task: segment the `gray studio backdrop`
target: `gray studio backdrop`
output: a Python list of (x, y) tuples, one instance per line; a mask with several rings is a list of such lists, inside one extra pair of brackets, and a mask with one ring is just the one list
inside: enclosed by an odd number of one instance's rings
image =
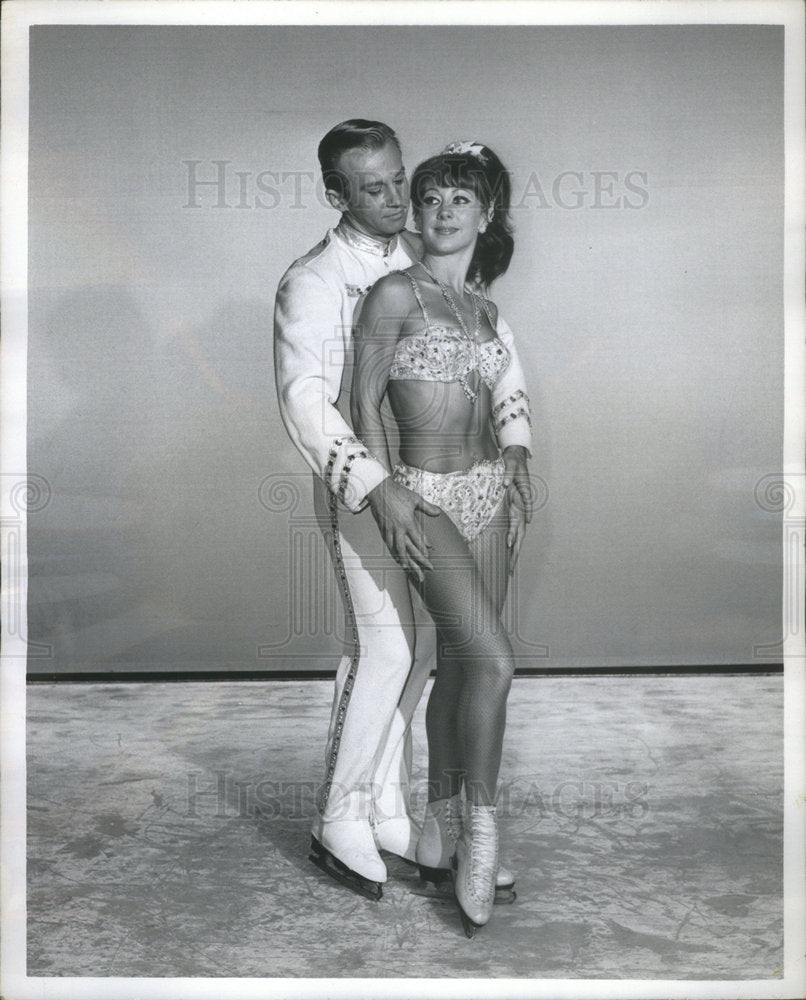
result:
[(28, 467), (43, 492), (28, 517), (30, 670), (35, 672), (334, 668), (341, 647), (338, 600), (310, 513), (310, 477), (279, 422), (273, 382), (272, 314), (275, 286), (286, 265), (313, 245), (337, 218), (323, 203), (314, 159), (317, 141), (332, 124), (348, 116), (380, 117), (398, 129), (408, 168), (455, 138), (481, 139), (496, 149), (513, 174), (516, 257), (492, 294), (516, 331), (534, 402), (534, 468), (548, 489), (525, 546), (509, 617), (521, 666), (542, 667), (772, 663), (781, 657), (781, 517), (766, 489), (782, 463), (783, 28), (762, 26), (598, 27), (36, 27), (31, 34), (29, 418)]

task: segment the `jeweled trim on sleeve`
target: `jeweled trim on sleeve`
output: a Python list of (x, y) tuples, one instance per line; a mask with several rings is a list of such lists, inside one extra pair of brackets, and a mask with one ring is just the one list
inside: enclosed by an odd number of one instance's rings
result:
[(498, 403), (493, 409), (492, 414), (496, 431), (513, 420), (523, 417), (531, 427), (531, 414), (529, 397), (524, 390), (519, 389)]
[(348, 504), (347, 494), (352, 466), (359, 459), (375, 459), (362, 443), (354, 436), (333, 439), (328, 456), (324, 478), (329, 490), (341, 503)]

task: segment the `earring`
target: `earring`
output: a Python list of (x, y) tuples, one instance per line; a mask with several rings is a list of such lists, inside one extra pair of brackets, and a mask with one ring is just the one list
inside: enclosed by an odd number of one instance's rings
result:
[(485, 233), (487, 228), (487, 224), (485, 223), (481, 223), (478, 230), (479, 234), (481, 234)]

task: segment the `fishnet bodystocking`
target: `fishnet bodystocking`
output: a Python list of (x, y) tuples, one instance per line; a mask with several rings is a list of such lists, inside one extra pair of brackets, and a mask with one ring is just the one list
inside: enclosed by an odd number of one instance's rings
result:
[(509, 521), (505, 501), (484, 531), (469, 544), (446, 515), (426, 519), (424, 527), (432, 546), (430, 553), (433, 570), (424, 570), (424, 582), (413, 581), (437, 627), (437, 674), (425, 714), (429, 751), (429, 800), (447, 798), (459, 792), (463, 778), (467, 797), (474, 805), (494, 804), (506, 717), (506, 703), (514, 667), (512, 649), (500, 619), (508, 581), (508, 554), (505, 539)]

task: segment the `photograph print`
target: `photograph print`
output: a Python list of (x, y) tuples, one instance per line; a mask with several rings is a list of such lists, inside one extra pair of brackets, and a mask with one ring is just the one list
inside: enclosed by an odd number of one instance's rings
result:
[[(406, 16), (358, 13), (346, 3), (292, 17), (278, 5), (109, 5), (36, 3), (5, 5), (23, 85), (12, 85), (3, 126), (27, 153), (27, 169), (3, 164), (26, 194), (10, 212), (26, 258), (6, 272), (7, 384), (20, 374), (24, 391), (5, 394), (21, 414), (3, 465), (7, 569), (3, 676), (9, 713), (4, 838), (14, 863), (4, 902), (3, 997), (315, 996), (323, 978), (342, 997), (426, 995), (794, 997), (802, 994), (803, 851), (783, 788), (802, 772), (803, 636), (799, 549), (804, 481), (792, 368), (792, 186), (793, 58), (802, 60), (803, 11), (793, 3), (735, 4), (615, 4), (531, 3), (514, 18), (446, 3), (444, 17), (404, 4)], [(9, 119), (21, 102), (28, 128)]]

